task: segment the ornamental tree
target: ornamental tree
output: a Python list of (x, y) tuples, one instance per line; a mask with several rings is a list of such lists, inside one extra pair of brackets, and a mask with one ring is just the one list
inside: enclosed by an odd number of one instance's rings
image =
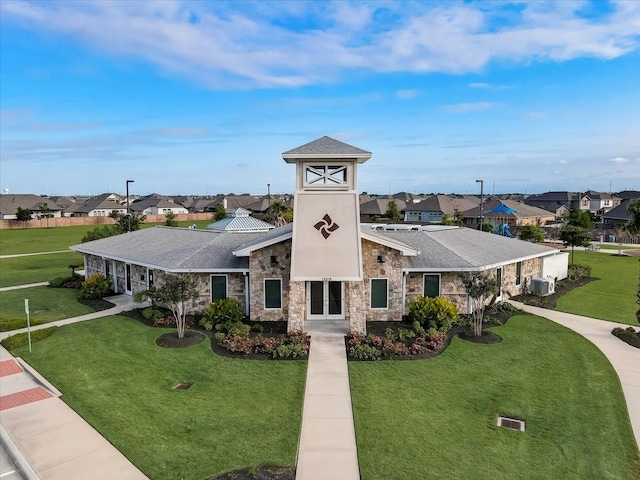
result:
[(159, 303), (163, 304), (171, 311), (176, 323), (177, 333), (178, 338), (183, 338), (185, 333), (186, 318), (188, 303), (196, 299), (200, 296), (200, 292), (198, 280), (193, 274), (187, 273), (183, 273), (175, 275), (163, 275), (161, 286), (157, 287), (155, 291), (155, 298)]
[(500, 290), (500, 286), (496, 275), (486, 272), (467, 272), (460, 275), (464, 288), (471, 299), (474, 334), (477, 337), (482, 335), (484, 312), (488, 300), (496, 295)]
[(565, 246), (571, 246), (571, 263), (574, 264), (574, 246), (588, 246), (590, 241), (590, 237), (583, 227), (572, 225), (566, 225), (559, 231), (559, 239), (563, 241)]

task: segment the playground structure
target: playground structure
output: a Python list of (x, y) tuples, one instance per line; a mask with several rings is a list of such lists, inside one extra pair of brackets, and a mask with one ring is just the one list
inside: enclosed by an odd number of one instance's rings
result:
[(494, 234), (502, 235), (507, 237), (512, 238), (515, 236), (510, 232), (509, 225), (505, 223), (501, 224), (496, 224), (493, 231)]

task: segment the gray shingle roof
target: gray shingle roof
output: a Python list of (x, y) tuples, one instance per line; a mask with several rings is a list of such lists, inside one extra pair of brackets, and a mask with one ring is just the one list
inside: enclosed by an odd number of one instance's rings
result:
[(480, 271), (491, 267), (524, 259), (553, 254), (558, 251), (554, 248), (467, 228), (466, 227), (428, 230), (388, 231), (376, 232), (408, 245), (421, 253), (417, 256), (405, 257), (405, 268), (428, 271)]
[(248, 210), (242, 208), (238, 208), (231, 211), (229, 215), (225, 218), (207, 225), (207, 229), (215, 231), (220, 231), (237, 232), (260, 231), (265, 232), (271, 229), (276, 228), (273, 225), (251, 216)]
[(327, 158), (325, 157), (346, 158), (352, 158), (367, 159), (371, 157), (371, 152), (353, 146), (324, 135), (323, 137), (287, 151), (283, 152), (283, 158), (288, 159), (294, 159), (298, 156), (309, 158), (316, 157)]
[(248, 269), (248, 258), (236, 257), (232, 253), (239, 245), (264, 236), (264, 233), (223, 233), (201, 230), (166, 227), (152, 227), (137, 231), (97, 240), (69, 247), (74, 251), (127, 261), (133, 263), (170, 271), (215, 271), (239, 269)]

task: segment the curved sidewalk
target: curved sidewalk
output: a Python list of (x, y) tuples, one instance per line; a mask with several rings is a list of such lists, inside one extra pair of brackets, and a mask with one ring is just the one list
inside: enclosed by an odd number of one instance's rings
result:
[(628, 328), (630, 325), (600, 320), (588, 317), (536, 307), (513, 301), (508, 301), (515, 306), (527, 312), (546, 318), (564, 326), (578, 333), (590, 341), (604, 353), (618, 375), (628, 409), (629, 416), (638, 449), (640, 449), (640, 350), (627, 344), (611, 334), (614, 327)]

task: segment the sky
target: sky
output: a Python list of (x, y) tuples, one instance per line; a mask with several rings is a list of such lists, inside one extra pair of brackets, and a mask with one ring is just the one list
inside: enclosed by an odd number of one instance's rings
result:
[(556, 190), (613, 192), (640, 188), (640, 1), (485, 2), (287, 1), (31, 1), (0, 1), (0, 191), (44, 195), (95, 195), (106, 192), (123, 193), (129, 179), (131, 195), (247, 193), (289, 193), (294, 189), (294, 166), (284, 163), (281, 153), (326, 135), (374, 153), (358, 170), (358, 191), (372, 193), (478, 193), (481, 178), (485, 193), (538, 193)]

